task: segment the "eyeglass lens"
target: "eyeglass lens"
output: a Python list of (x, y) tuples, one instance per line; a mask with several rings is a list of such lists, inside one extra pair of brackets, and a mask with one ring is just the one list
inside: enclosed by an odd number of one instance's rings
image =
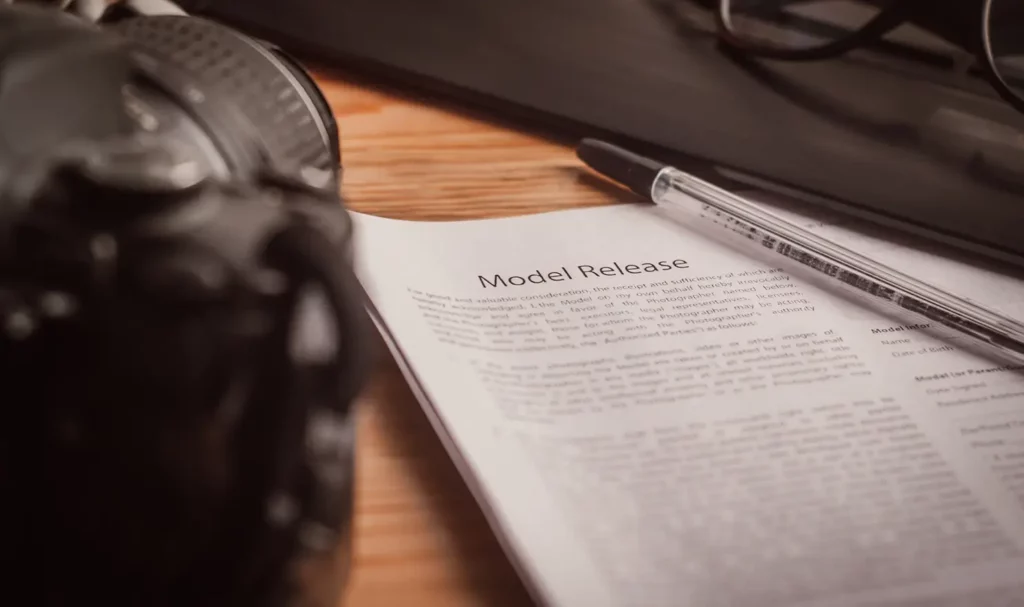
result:
[(880, 14), (890, 2), (883, 0), (722, 0), (721, 9), (724, 24), (731, 34), (749, 44), (792, 51), (810, 50), (828, 45), (854, 34)]
[(1017, 97), (1024, 99), (1024, 0), (992, 0), (986, 15), (987, 21), (986, 33), (988, 38), (987, 42), (992, 58), (994, 68), (998, 76)]

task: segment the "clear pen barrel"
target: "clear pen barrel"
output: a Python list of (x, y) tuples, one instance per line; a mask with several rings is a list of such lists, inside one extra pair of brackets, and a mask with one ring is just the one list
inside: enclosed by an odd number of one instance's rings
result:
[(986, 309), (967, 299), (923, 282), (803, 229), (754, 203), (698, 178), (673, 168), (664, 168), (652, 184), (651, 196), (655, 203), (677, 221), (701, 234), (790, 273), (828, 291), (841, 293), (899, 319), (927, 320), (934, 330), (947, 338), (966, 333), (995, 348), (995, 353), (1018, 362), (1024, 362), (1024, 326), (1016, 320)]

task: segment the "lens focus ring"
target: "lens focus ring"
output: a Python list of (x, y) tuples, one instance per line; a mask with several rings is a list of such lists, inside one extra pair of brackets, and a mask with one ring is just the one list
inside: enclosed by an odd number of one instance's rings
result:
[(312, 166), (329, 171), (336, 171), (339, 165), (336, 126), (314, 83), (303, 74), (282, 61), (267, 47), (234, 31), (202, 18), (174, 16), (153, 16), (128, 19), (112, 24), (113, 28), (147, 51), (160, 57), (190, 74), (207, 89), (220, 96), (239, 111), (252, 126), (255, 138), (263, 144), (266, 153), (275, 164), (285, 168)]

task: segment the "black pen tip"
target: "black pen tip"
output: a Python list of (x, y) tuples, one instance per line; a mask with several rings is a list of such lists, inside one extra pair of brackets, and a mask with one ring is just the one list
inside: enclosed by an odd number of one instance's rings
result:
[(591, 168), (609, 178), (622, 184), (638, 194), (650, 200), (652, 183), (665, 165), (606, 142), (586, 137), (580, 141), (576, 149), (577, 156)]

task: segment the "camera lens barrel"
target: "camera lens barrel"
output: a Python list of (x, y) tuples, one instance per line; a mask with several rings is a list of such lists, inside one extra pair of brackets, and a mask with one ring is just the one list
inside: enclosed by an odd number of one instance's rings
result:
[[(161, 86), (173, 89), (184, 104), (206, 123), (206, 129), (237, 168), (244, 171), (253, 162), (266, 161), (283, 170), (311, 167), (334, 174), (340, 167), (337, 126), (329, 107), (318, 87), (299, 65), (277, 48), (208, 20), (191, 16), (159, 15), (119, 20), (109, 25), (111, 30), (129, 40)], [(253, 144), (265, 158), (254, 159), (237, 148)], [(227, 141), (240, 136), (248, 137), (248, 142)], [(185, 78), (176, 83), (171, 75)], [(337, 185), (336, 175), (330, 185)]]

